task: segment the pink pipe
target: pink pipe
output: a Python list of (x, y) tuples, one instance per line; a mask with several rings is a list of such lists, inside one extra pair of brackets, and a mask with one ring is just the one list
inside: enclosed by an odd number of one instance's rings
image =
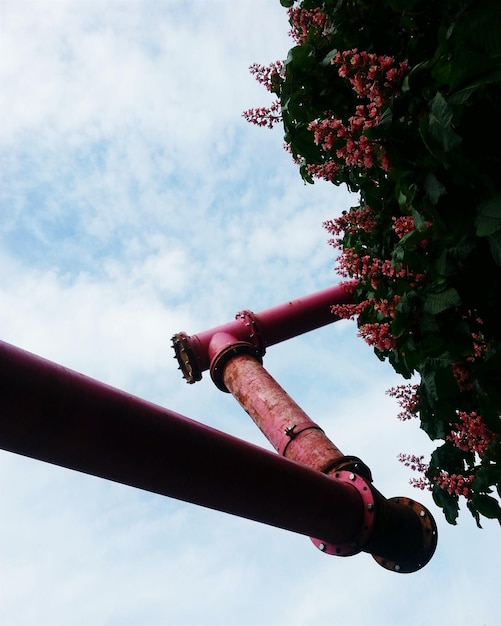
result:
[(250, 416), (279, 454), (303, 464), (317, 471), (326, 473), (335, 466), (338, 461), (344, 457), (340, 450), (328, 439), (324, 433), (295, 402), (254, 357), (247, 355), (237, 355), (228, 361), (224, 369), (223, 377), (226, 387)]
[(410, 572), (421, 568), (429, 561), (435, 551), (437, 536), (435, 523), (430, 513), (420, 504), (407, 498), (386, 499), (373, 486), (370, 472), (363, 462), (355, 457), (345, 457), (323, 432), (292, 399), (253, 356), (245, 354), (232, 355), (227, 336), (221, 354), (212, 355), (211, 374), (213, 368), (220, 367), (223, 383), (254, 421), (279, 453), (319, 472), (328, 473), (332, 478), (348, 480), (358, 489), (364, 504), (364, 516), (360, 520), (353, 537), (348, 543), (329, 544), (323, 540), (313, 539), (314, 544), (323, 551), (330, 554), (348, 556), (363, 551), (370, 552), (382, 566), (395, 571)]
[(0, 448), (15, 453), (142, 489), (250, 519), (309, 536), (321, 537), (328, 542), (350, 542), (364, 515), (364, 502), (357, 489), (345, 480), (335, 480), (263, 449), (211, 428), (169, 410), (145, 401), (0, 341)]
[[(211, 344), (215, 335), (228, 336), (232, 337), (237, 351), (252, 354), (259, 359), (264, 355), (267, 347), (339, 320), (331, 311), (332, 305), (351, 303), (355, 282), (336, 285), (310, 295), (286, 302), (255, 314), (247, 310), (238, 313), (233, 321), (190, 336), (182, 332), (172, 336), (173, 346), (184, 377), (190, 383), (200, 380), (204, 371), (208, 370), (211, 364), (210, 354), (217, 352)], [(219, 381), (218, 386), (224, 389)]]

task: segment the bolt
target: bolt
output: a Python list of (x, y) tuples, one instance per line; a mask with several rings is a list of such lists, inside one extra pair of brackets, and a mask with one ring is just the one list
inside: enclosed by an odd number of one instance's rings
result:
[(325, 551), (326, 549), (326, 547), (324, 543), (320, 543), (318, 546), (319, 550), (321, 551)]
[(400, 565), (396, 564), (395, 563), (394, 570), (397, 572), (399, 572), (401, 568), (400, 569)]
[(355, 477), (356, 477), (354, 473), (352, 473), (349, 475), (349, 479), (353, 481), (354, 479), (355, 481)]
[(419, 513), (421, 517), (425, 517), (426, 513), (424, 510), (421, 510), (420, 513)]
[(374, 504), (372, 503), (368, 503), (367, 506), (367, 510), (369, 511), (373, 511), (374, 507)]

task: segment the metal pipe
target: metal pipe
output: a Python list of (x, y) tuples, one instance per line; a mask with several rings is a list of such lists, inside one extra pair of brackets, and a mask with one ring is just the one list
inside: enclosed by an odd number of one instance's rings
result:
[(256, 359), (248, 355), (237, 355), (228, 361), (224, 369), (223, 378), (225, 386), (250, 416), (279, 454), (303, 464), (317, 471), (326, 473), (345, 457), (340, 450), (327, 438), (323, 430), (317, 425), (310, 418)]
[(145, 401), (0, 341), (0, 447), (5, 450), (125, 484), (310, 536), (321, 537), (323, 541), (338, 545), (353, 541), (367, 510), (363, 496), (351, 480), (342, 473), (335, 479), (204, 425), (169, 410)]
[[(408, 498), (394, 498), (388, 500), (373, 487), (371, 474), (367, 467), (357, 457), (345, 457), (323, 432), (292, 399), (255, 358), (245, 354), (232, 354), (226, 337), (221, 355), (212, 355), (211, 374), (216, 381), (221, 375), (224, 384), (258, 426), (279, 453), (317, 471), (327, 473), (334, 479), (350, 481), (357, 488), (364, 503), (364, 514), (350, 541), (330, 543), (323, 538), (313, 539), (314, 544), (324, 552), (335, 555), (348, 556), (364, 551), (373, 555), (377, 562), (385, 568), (404, 573), (415, 571), (422, 568), (431, 558), (435, 551), (437, 540), (437, 529), (431, 513), (420, 504)], [(212, 369), (218, 369), (216, 376)]]
[(189, 384), (202, 379), (202, 372), (210, 368), (210, 346), (215, 335), (228, 336), (233, 337), (234, 349), (239, 352), (251, 354), (260, 360), (265, 353), (267, 347), (339, 320), (331, 311), (332, 305), (351, 303), (353, 298), (354, 281), (336, 285), (312, 294), (273, 307), (256, 314), (246, 310), (239, 312), (233, 321), (190, 336), (183, 332), (175, 334), (172, 338), (173, 346), (183, 375)]

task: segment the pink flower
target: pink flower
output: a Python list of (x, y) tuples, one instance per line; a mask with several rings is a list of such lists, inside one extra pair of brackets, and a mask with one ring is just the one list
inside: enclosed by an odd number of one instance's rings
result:
[(452, 495), (463, 496), (468, 499), (471, 495), (471, 490), (470, 486), (473, 480), (473, 475), (468, 476), (464, 476), (460, 474), (450, 474), (442, 469), (439, 475), (434, 479), (437, 485)]
[(367, 343), (382, 352), (394, 350), (396, 346), (396, 340), (390, 330), (390, 325), (387, 323), (369, 323), (360, 325), (358, 335), (364, 338)]
[(454, 363), (451, 367), (452, 372), (461, 391), (470, 391), (473, 387), (473, 383), (471, 379), (470, 374), (466, 367), (460, 363)]
[(473, 411), (469, 413), (461, 411), (458, 413), (459, 419), (459, 424), (454, 427), (450, 435), (447, 435), (446, 440), (451, 441), (456, 447), (465, 452), (475, 452), (481, 457), (486, 453), (491, 443), (500, 441), (500, 437), (489, 429), (482, 420), (480, 415)]
[(389, 396), (396, 399), (402, 410), (397, 416), (398, 419), (405, 421), (413, 418), (417, 416), (419, 403), (418, 394), (419, 385), (415, 384), (402, 384), (391, 388), (386, 392)]
[(242, 113), (242, 116), (249, 122), (258, 126), (271, 128), (282, 119), (280, 103), (277, 99), (268, 107), (261, 107), (247, 110)]
[(276, 61), (271, 63), (267, 66), (263, 66), (256, 63), (252, 64), (249, 68), (251, 74), (253, 74), (258, 82), (266, 87), (267, 90), (271, 92), (275, 81), (278, 79), (283, 69), (284, 63), (281, 61)]
[(403, 463), (406, 467), (410, 467), (411, 471), (425, 472), (428, 468), (428, 464), (423, 463), (424, 455), (417, 456), (415, 455), (399, 453), (398, 457), (399, 461)]
[(288, 9), (289, 20), (292, 27), (288, 34), (299, 44), (304, 43), (307, 39), (309, 31), (312, 30), (318, 33), (323, 33), (327, 25), (327, 16), (317, 7), (312, 10), (303, 9), (298, 7), (292, 7)]

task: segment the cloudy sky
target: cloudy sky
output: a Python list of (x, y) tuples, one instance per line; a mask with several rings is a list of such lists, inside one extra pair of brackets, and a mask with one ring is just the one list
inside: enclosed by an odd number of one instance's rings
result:
[[(183, 330), (191, 334), (230, 320), (243, 308), (258, 311), (335, 283), (334, 260), (322, 223), (357, 201), (344, 191), (324, 183), (306, 187), (282, 146), (281, 130), (268, 131), (248, 125), (240, 115), (244, 109), (269, 103), (269, 94), (251, 78), (247, 66), (284, 58), (290, 45), (286, 15), (277, 0), (0, 0), (0, 319), (1, 339), (268, 449), (269, 445), (230, 395), (218, 392), (207, 375), (196, 386), (183, 383), (169, 346), (171, 334)], [(439, 527), (439, 547), (431, 563), (415, 575), (398, 575), (380, 568), (366, 553), (343, 560), (318, 553), (308, 538), (3, 452), (0, 456), (0, 621), (4, 626), (247, 625), (322, 625), (334, 622), (349, 625), (499, 625), (497, 573), (501, 555), (496, 522), (479, 531), (465, 510), (457, 527), (448, 526), (428, 496), (409, 487), (409, 471), (396, 460), (399, 452), (428, 454), (433, 448), (416, 424), (397, 422), (398, 407), (384, 392), (400, 381), (357, 336), (353, 324), (341, 322), (269, 349), (264, 365), (343, 452), (360, 456), (371, 467), (377, 488), (387, 496), (413, 496), (434, 511)]]

